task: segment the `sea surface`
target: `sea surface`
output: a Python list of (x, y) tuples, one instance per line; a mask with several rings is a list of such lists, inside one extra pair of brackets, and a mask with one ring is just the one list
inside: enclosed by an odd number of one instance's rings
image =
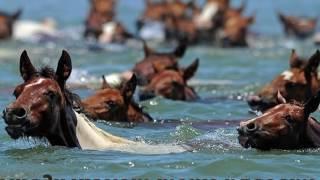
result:
[[(83, 151), (76, 148), (72, 149), (48, 146), (45, 142), (33, 139), (13, 140), (6, 134), (4, 121), (0, 119), (0, 178), (40, 178), (47, 173), (55, 178), (216, 178), (220, 179), (235, 178), (318, 178), (320, 174), (320, 149), (312, 149), (288, 151), (279, 150), (265, 151), (258, 151), (254, 149), (244, 149), (238, 144), (236, 127), (240, 121), (255, 117), (249, 111), (248, 104), (240, 98), (256, 91), (278, 74), (287, 69), (291, 48), (295, 48), (301, 56), (309, 57), (317, 50), (311, 39), (301, 41), (284, 37), (276, 15), (277, 11), (303, 16), (319, 16), (320, 0), (248, 0), (245, 15), (256, 15), (256, 22), (250, 29), (250, 48), (228, 49), (202, 45), (190, 47), (185, 56), (180, 62), (183, 66), (187, 66), (196, 58), (200, 58), (200, 67), (192, 83), (202, 99), (196, 102), (183, 102), (167, 100), (160, 97), (141, 103), (152, 116), (157, 119), (171, 119), (172, 122), (152, 123), (128, 127), (122, 124), (113, 124), (101, 122), (95, 123), (100, 127), (108, 132), (134, 140), (144, 141), (148, 143), (190, 143), (197, 144), (197, 151), (177, 154), (159, 155), (146, 155), (107, 151)], [(89, 44), (81, 39), (81, 34), (83, 30), (83, 23), (88, 10), (89, 0), (1, 0), (0, 5), (1, 9), (8, 11), (14, 11), (21, 8), (23, 12), (21, 19), (26, 20), (41, 20), (46, 17), (54, 18), (57, 22), (60, 29), (71, 37), (55, 42), (39, 43), (11, 40), (0, 42), (0, 111), (13, 100), (12, 90), (16, 85), (22, 82), (18, 68), (19, 56), (25, 48), (37, 68), (48, 64), (55, 68), (62, 49), (66, 49), (71, 55), (74, 69), (71, 82), (87, 77), (99, 77), (103, 74), (117, 73), (128, 70), (143, 57), (141, 44), (133, 42), (126, 47), (115, 45), (106, 45), (102, 51), (89, 51)], [(131, 31), (135, 32), (135, 21), (143, 8), (143, 0), (119, 0), (118, 17)], [(75, 91), (83, 98), (95, 92), (90, 89), (79, 89)], [(164, 51), (172, 49), (174, 45), (169, 44), (156, 47)], [(234, 0), (232, 5), (237, 6), (241, 1)], [(320, 120), (319, 112), (312, 114)]]

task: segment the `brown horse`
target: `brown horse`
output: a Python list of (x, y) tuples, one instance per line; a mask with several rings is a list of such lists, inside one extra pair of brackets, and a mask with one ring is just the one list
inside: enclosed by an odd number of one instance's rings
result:
[(89, 97), (82, 101), (83, 106), (86, 113), (89, 117), (95, 120), (99, 119), (109, 121), (134, 122), (148, 122), (152, 121), (151, 116), (145, 112), (143, 110), (138, 104), (134, 102), (133, 97), (136, 88), (137, 82), (136, 75), (135, 77), (134, 73), (130, 80), (123, 84), (123, 85), (120, 89), (112, 88), (107, 82), (103, 75), (103, 83), (102, 88), (93, 95)]
[(127, 39), (133, 37), (125, 28), (121, 23), (115, 20), (115, 16), (116, 0), (90, 0), (91, 5), (89, 13), (87, 18), (85, 22), (85, 27), (84, 38), (93, 38), (98, 40), (103, 43), (116, 42), (123, 43)]
[(9, 135), (14, 139), (25, 137), (46, 138), (51, 145), (71, 147), (76, 147), (87, 150), (111, 150), (135, 153), (150, 154), (176, 153), (186, 151), (186, 148), (176, 145), (150, 145), (140, 142), (136, 142), (112, 135), (95, 126), (80, 110), (76, 111), (74, 108), (82, 105), (78, 96), (68, 91), (65, 86), (67, 80), (71, 73), (72, 69), (71, 59), (68, 53), (64, 50), (59, 61), (56, 72), (50, 68), (45, 68), (39, 71), (31, 63), (25, 50), (20, 57), (20, 71), (24, 82), (15, 88), (14, 93), (16, 100), (6, 107), (3, 113), (3, 117), (7, 125), (6, 130)]
[[(179, 0), (170, 1), (166, 1), (152, 2), (150, 0), (146, 0), (145, 3), (145, 9), (144, 11), (137, 22), (137, 28), (139, 32), (145, 24), (145, 23), (150, 22), (161, 22), (165, 24), (166, 24), (166, 21), (173, 19), (176, 21), (187, 20), (185, 19), (192, 20), (193, 14), (200, 10), (192, 0), (188, 3), (183, 2)], [(166, 33), (167, 38), (168, 38), (172, 37), (172, 33), (169, 32), (173, 30), (172, 29), (168, 29)], [(171, 28), (173, 27), (168, 27)]]
[(178, 69), (178, 59), (182, 58), (184, 55), (187, 48), (187, 44), (184, 42), (180, 42), (176, 49), (171, 52), (164, 53), (162, 52), (156, 52), (152, 49), (144, 42), (144, 53), (145, 57), (139, 62), (134, 66), (133, 71), (137, 76), (138, 80), (138, 85), (144, 85), (148, 84), (153, 77), (156, 73), (156, 72), (160, 72), (166, 69)]
[(301, 39), (309, 37), (314, 34), (317, 22), (317, 18), (306, 18), (291, 16), (287, 16), (281, 13), (278, 14), (279, 18), (279, 19), (283, 26), (284, 31), (287, 36), (294, 36)]
[(318, 50), (308, 61), (304, 61), (298, 57), (294, 50), (292, 53), (290, 60), (290, 69), (282, 73), (272, 80), (272, 82), (263, 87), (259, 92), (257, 96), (250, 96), (248, 99), (248, 103), (252, 109), (264, 111), (278, 104), (276, 100), (277, 93), (278, 89), (284, 97), (289, 100), (295, 100), (302, 103), (314, 96), (315, 96), (320, 87), (317, 69), (319, 65), (320, 59), (320, 53)]
[(222, 37), (218, 37), (222, 39), (222, 43), (221, 41), (223, 47), (244, 47), (248, 46), (247, 40), (248, 30), (249, 26), (253, 23), (254, 23), (255, 19), (253, 16), (249, 17), (244, 17), (238, 14), (229, 14), (229, 16), (225, 21), (223, 26)]
[(18, 11), (12, 14), (9, 14), (4, 12), (0, 12), (0, 39), (4, 39), (11, 38), (13, 31), (13, 25), (15, 21), (19, 18), (21, 14), (21, 10), (18, 10)]
[(193, 88), (187, 85), (187, 81), (193, 77), (197, 70), (199, 65), (199, 61), (197, 58), (192, 64), (183, 70), (178, 71), (174, 70), (166, 70), (156, 74), (152, 79), (150, 83), (141, 90), (139, 96), (141, 100), (146, 100), (152, 98), (156, 96), (161, 96), (170, 99), (175, 100), (192, 101), (197, 99), (198, 97), (196, 93)]
[(240, 127), (237, 129), (239, 134), (238, 140), (241, 145), (246, 148), (252, 147), (263, 150), (276, 149), (291, 149), (312, 148), (316, 148), (320, 147), (320, 125), (313, 117), (309, 117), (311, 113), (315, 112), (318, 108), (320, 101), (320, 92), (318, 92), (316, 96), (312, 98), (305, 104), (295, 103), (287, 103), (285, 98), (278, 92), (278, 100), (280, 104), (270, 109), (260, 116), (250, 120), (240, 123)]

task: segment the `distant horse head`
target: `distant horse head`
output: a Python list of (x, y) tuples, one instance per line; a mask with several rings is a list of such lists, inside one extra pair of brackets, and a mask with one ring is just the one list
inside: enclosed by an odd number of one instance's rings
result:
[(7, 125), (6, 130), (10, 136), (14, 139), (25, 136), (28, 136), (42, 138), (47, 138), (52, 145), (60, 145), (72, 147), (78, 147), (79, 145), (74, 134), (75, 130), (76, 120), (73, 108), (81, 106), (79, 97), (69, 92), (65, 87), (66, 81), (70, 75), (72, 68), (70, 55), (64, 50), (60, 59), (55, 73), (51, 68), (45, 68), (39, 71), (37, 71), (31, 63), (25, 50), (20, 57), (20, 72), (24, 82), (16, 87), (13, 94), (16, 98), (16, 100), (6, 107), (3, 113), (4, 120)]
[(287, 16), (281, 13), (278, 13), (279, 19), (283, 26), (284, 31), (286, 35), (290, 36), (291, 35), (295, 36), (299, 38), (305, 38), (310, 37), (314, 33), (317, 23), (317, 18), (306, 18), (291, 16)]
[(134, 36), (128, 32), (122, 24), (114, 19), (115, 15), (115, 11), (116, 1), (114, 0), (90, 0), (91, 6), (89, 14), (85, 23), (86, 28), (84, 34), (85, 37), (87, 38), (91, 37), (98, 40), (101, 43), (114, 43), (112, 42), (120, 43), (124, 43), (128, 39)]
[(238, 128), (239, 138), (238, 136), (239, 142), (243, 147), (247, 148), (251, 147), (263, 150), (276, 149), (292, 149), (311, 148), (320, 147), (320, 124), (314, 119), (308, 116), (317, 110), (320, 102), (320, 93), (316, 93), (316, 96), (311, 98), (306, 104), (292, 103), (287, 103), (285, 98), (279, 92), (277, 97), (280, 104), (270, 109), (260, 116), (250, 120), (246, 121), (240, 123), (240, 127)]
[(137, 29), (139, 30), (144, 26), (145, 22), (150, 21), (152, 21), (163, 22), (168, 15), (172, 16), (175, 18), (180, 18), (191, 17), (195, 10), (196, 12), (198, 8), (192, 0), (188, 3), (183, 2), (179, 0), (171, 1), (167, 1), (153, 2), (150, 0), (146, 0), (145, 3), (145, 9), (144, 11), (137, 22)]
[(93, 95), (89, 97), (82, 101), (83, 106), (86, 113), (89, 117), (96, 120), (97, 119), (109, 121), (135, 122), (147, 122), (153, 119), (146, 113), (143, 110), (139, 105), (135, 103), (133, 99), (133, 95), (135, 91), (137, 83), (136, 77), (134, 74), (131, 79), (122, 85), (121, 89), (112, 88), (107, 82), (103, 76), (103, 81), (102, 88)]
[(277, 100), (277, 91), (280, 91), (285, 98), (289, 100), (295, 100), (302, 103), (304, 102), (313, 96), (315, 96), (320, 87), (317, 69), (319, 65), (320, 59), (320, 53), (318, 50), (307, 62), (298, 57), (295, 51), (293, 50), (291, 55), (290, 62), (290, 69), (282, 73), (272, 80), (272, 82), (263, 87), (257, 96), (250, 96), (248, 99), (248, 103), (253, 109), (265, 111), (265, 110), (274, 106), (278, 104)]
[(137, 63), (133, 69), (133, 71), (137, 76), (139, 85), (144, 85), (148, 83), (153, 77), (156, 73), (156, 72), (160, 72), (167, 69), (178, 69), (178, 59), (182, 58), (184, 55), (187, 48), (187, 44), (184, 42), (180, 42), (180, 43), (172, 52), (164, 53), (156, 52), (145, 44), (144, 42), (144, 53), (145, 57), (141, 61)]
[(13, 25), (16, 20), (20, 17), (22, 11), (20, 10), (18, 10), (18, 11), (12, 14), (4, 13), (5, 12), (0, 12), (0, 39), (6, 39), (11, 37), (13, 32)]
[(152, 79), (150, 83), (142, 89), (139, 95), (140, 96), (140, 100), (144, 100), (152, 98), (156, 96), (162, 96), (166, 98), (174, 100), (178, 100), (191, 101), (197, 99), (198, 97), (194, 90), (189, 85), (188, 87), (187, 81), (193, 77), (197, 70), (199, 65), (199, 60), (197, 59), (188, 67), (182, 70), (177, 71), (175, 70), (166, 70), (156, 74)]
[(248, 46), (246, 38), (247, 40), (248, 29), (251, 24), (255, 21), (255, 17), (244, 17), (240, 16), (236, 15), (238, 16), (232, 16), (227, 19), (224, 25), (223, 29), (222, 46), (229, 47), (239, 47)]

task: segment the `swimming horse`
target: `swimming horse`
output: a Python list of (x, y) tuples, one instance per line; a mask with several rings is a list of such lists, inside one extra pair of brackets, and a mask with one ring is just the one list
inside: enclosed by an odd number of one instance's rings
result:
[(280, 91), (283, 96), (288, 100), (294, 100), (303, 103), (312, 97), (315, 96), (320, 87), (320, 83), (317, 70), (320, 62), (320, 50), (317, 51), (307, 60), (298, 56), (295, 50), (292, 50), (291, 56), (289, 62), (290, 68), (277, 76), (269, 83), (264, 86), (256, 95), (249, 96), (247, 100), (250, 107), (254, 110), (265, 111), (270, 108), (275, 106), (278, 104), (277, 99), (277, 91)]
[(243, 147), (248, 148), (250, 147), (262, 150), (279, 149), (284, 149), (288, 150), (292, 149), (315, 148), (320, 148), (320, 123), (314, 118), (309, 115), (317, 110), (320, 102), (320, 91), (315, 96), (311, 98), (304, 104), (293, 101), (289, 102), (278, 92), (277, 98), (279, 103), (278, 105), (270, 109), (258, 117), (240, 123), (240, 127), (237, 129), (239, 134), (238, 138), (239, 142)]
[(20, 72), (24, 82), (16, 87), (13, 94), (17, 98), (3, 110), (3, 117), (7, 126), (5, 129), (12, 139), (17, 139), (23, 137), (46, 138), (51, 145), (56, 146), (77, 147), (84, 150), (110, 150), (134, 153), (147, 154), (155, 154), (178, 153), (183, 152), (189, 149), (183, 146), (170, 144), (164, 145), (151, 145), (140, 142), (137, 142), (110, 134), (97, 127), (82, 113), (80, 100), (78, 96), (68, 91), (65, 84), (71, 73), (72, 69), (71, 58), (67, 52), (63, 51), (55, 73), (53, 69), (47, 67), (43, 68), (39, 71), (33, 66), (25, 50), (20, 57)]
[(153, 119), (149, 114), (145, 112), (141, 106), (135, 102), (133, 97), (137, 84), (137, 79), (134, 73), (130, 80), (123, 83), (117, 88), (111, 86), (107, 81), (103, 75), (103, 80), (102, 87), (93, 94), (82, 101), (83, 106), (86, 113), (91, 119), (98, 120), (96, 119), (108, 121), (129, 122), (139, 123), (144, 122), (149, 122), (153, 120)]

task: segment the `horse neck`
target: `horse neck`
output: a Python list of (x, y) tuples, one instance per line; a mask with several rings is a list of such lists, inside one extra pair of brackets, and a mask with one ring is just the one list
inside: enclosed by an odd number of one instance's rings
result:
[(320, 147), (320, 124), (315, 118), (311, 117), (309, 117), (305, 126), (303, 136), (303, 138), (301, 139), (301, 143), (305, 146), (303, 147), (311, 148), (316, 147)]
[(76, 136), (76, 130), (77, 122), (76, 115), (73, 110), (71, 106), (67, 106), (67, 107), (61, 110), (60, 109), (60, 114), (59, 119), (57, 123), (56, 129), (55, 129), (53, 134), (48, 135), (47, 138), (51, 145), (56, 146), (79, 147), (80, 147), (79, 143)]

